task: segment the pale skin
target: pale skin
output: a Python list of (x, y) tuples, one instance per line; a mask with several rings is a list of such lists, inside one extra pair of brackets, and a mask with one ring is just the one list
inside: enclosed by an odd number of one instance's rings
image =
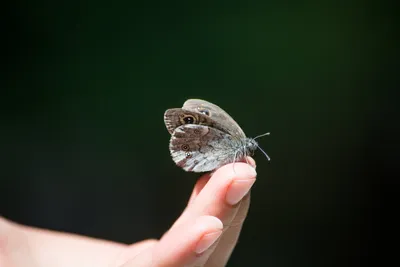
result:
[(252, 158), (248, 158), (249, 163), (252, 167), (245, 163), (239, 162), (221, 167), (212, 174), (205, 174), (197, 182), (185, 210), (168, 231), (158, 240), (150, 239), (129, 245), (70, 234), (35, 228), (14, 223), (0, 216), (0, 267), (7, 267), (72, 267), (183, 267), (222, 267), (226, 265), (235, 247), (250, 205), (250, 189), (256, 179), (255, 162)]

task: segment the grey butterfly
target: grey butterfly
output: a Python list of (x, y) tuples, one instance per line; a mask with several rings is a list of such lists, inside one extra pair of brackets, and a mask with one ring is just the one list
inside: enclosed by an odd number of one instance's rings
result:
[(184, 104), (182, 108), (175, 108), (166, 110), (164, 114), (164, 121), (167, 129), (171, 135), (169, 147), (173, 161), (186, 171), (197, 172), (204, 172), (211, 171), (226, 164), (238, 161), (247, 160), (247, 156), (252, 155), (258, 147), (270, 161), (269, 156), (259, 147), (255, 139), (270, 133), (268, 133), (252, 138), (247, 138), (245, 134), (238, 124), (233, 120), (231, 116), (218, 106), (204, 100), (196, 99), (189, 99)]

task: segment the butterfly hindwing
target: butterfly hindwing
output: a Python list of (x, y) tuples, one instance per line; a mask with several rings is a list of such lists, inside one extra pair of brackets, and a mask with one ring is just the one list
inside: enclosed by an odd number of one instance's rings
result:
[(204, 172), (213, 170), (227, 163), (234, 161), (235, 153), (238, 146), (240, 146), (239, 141), (228, 134), (214, 128), (202, 125), (190, 124), (185, 125), (181, 125), (173, 131), (170, 142), (170, 147), (171, 155), (175, 163), (186, 171), (199, 172)]

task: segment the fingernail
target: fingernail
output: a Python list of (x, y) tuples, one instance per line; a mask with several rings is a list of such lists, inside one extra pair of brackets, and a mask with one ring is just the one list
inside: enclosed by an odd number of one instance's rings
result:
[(248, 160), (249, 165), (255, 169), (256, 169), (256, 164), (255, 160), (251, 157), (247, 157), (247, 162)]
[(243, 197), (247, 194), (253, 185), (255, 183), (256, 179), (245, 179), (241, 180), (234, 180), (229, 187), (228, 191), (226, 195), (226, 199), (227, 203), (231, 205), (235, 205), (240, 201), (241, 201)]
[(195, 253), (200, 254), (207, 250), (209, 248), (215, 243), (222, 233), (222, 230), (218, 230), (218, 231), (210, 233), (204, 235), (197, 244), (195, 249)]

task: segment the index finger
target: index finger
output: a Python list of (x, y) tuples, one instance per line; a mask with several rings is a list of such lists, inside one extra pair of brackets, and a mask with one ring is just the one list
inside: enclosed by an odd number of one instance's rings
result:
[(190, 204), (176, 223), (177, 225), (193, 218), (204, 215), (214, 216), (220, 219), (224, 225), (229, 225), (237, 212), (238, 205), (237, 205), (250, 189), (255, 181), (256, 176), (256, 172), (254, 168), (242, 162), (238, 162), (234, 163), (228, 164), (218, 169), (212, 174), (207, 183), (203, 183), (208, 179), (202, 177), (199, 181), (199, 185), (204, 187), (200, 190), (194, 190)]
[[(207, 173), (199, 178), (195, 185), (189, 200), (187, 205), (191, 205), (201, 191), (210, 179), (213, 173)], [(251, 157), (247, 157), (245, 161), (244, 159), (242, 162), (246, 162), (252, 166), (254, 168), (256, 168), (256, 164), (255, 160)]]

